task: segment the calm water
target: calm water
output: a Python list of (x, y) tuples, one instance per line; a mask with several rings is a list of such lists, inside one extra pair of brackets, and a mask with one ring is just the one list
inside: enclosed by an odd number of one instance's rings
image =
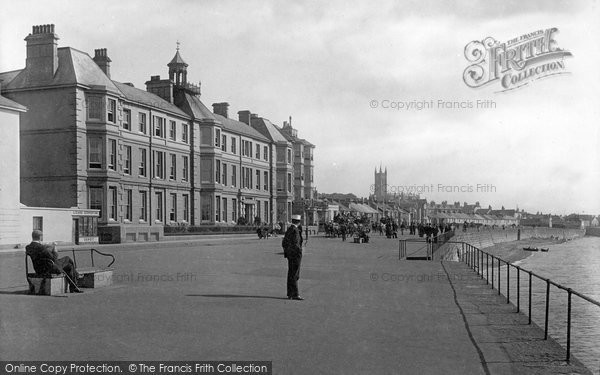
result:
[[(588, 296), (600, 302), (600, 237), (585, 237), (561, 244), (552, 245), (547, 253), (537, 252), (516, 264), (524, 268)], [(595, 374), (600, 374), (600, 308), (574, 295), (572, 295), (572, 304), (571, 353), (584, 363)], [(562, 345), (566, 348), (567, 293), (551, 285), (550, 291), (549, 334)], [(533, 321), (544, 329), (546, 283), (534, 277), (532, 285), (532, 313)], [(527, 314), (528, 302), (528, 276), (521, 272), (521, 309)], [(511, 270), (511, 300), (516, 306), (516, 269)], [(502, 294), (506, 293), (506, 283), (502, 281)], [(507, 275), (504, 270), (502, 276)]]

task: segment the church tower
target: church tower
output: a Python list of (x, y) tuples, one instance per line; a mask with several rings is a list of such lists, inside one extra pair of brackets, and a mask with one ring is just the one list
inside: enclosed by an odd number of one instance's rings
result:
[(383, 172), (382, 171), (381, 164), (378, 173), (375, 167), (374, 180), (374, 193), (375, 199), (379, 202), (383, 202), (387, 200), (387, 166)]

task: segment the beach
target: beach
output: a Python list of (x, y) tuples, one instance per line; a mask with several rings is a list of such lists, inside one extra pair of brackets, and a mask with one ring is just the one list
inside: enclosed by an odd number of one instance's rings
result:
[(483, 248), (482, 250), (509, 262), (514, 263), (522, 260), (534, 254), (535, 252), (523, 250), (524, 247), (551, 248), (549, 251), (552, 251), (552, 246), (561, 243), (561, 240), (541, 239), (532, 239), (531, 239), (501, 243), (496, 244), (490, 247)]

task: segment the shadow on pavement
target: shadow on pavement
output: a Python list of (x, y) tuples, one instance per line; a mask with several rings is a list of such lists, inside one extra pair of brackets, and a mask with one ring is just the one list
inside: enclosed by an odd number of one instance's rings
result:
[(256, 298), (269, 299), (286, 300), (289, 298), (285, 297), (261, 296), (253, 295), (244, 295), (222, 294), (188, 294), (185, 296), (194, 297), (206, 297), (227, 298)]

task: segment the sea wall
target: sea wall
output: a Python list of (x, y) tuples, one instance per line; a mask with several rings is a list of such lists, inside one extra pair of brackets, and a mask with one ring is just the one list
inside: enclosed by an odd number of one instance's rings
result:
[(551, 228), (547, 227), (527, 227), (518, 229), (494, 229), (484, 230), (477, 232), (458, 233), (452, 238), (450, 243), (445, 244), (436, 251), (435, 259), (455, 260), (455, 250), (457, 246), (456, 242), (464, 242), (481, 249), (487, 248), (499, 243), (509, 242), (526, 239), (537, 239), (554, 238), (567, 241), (582, 237), (586, 234), (585, 230), (579, 229)]

